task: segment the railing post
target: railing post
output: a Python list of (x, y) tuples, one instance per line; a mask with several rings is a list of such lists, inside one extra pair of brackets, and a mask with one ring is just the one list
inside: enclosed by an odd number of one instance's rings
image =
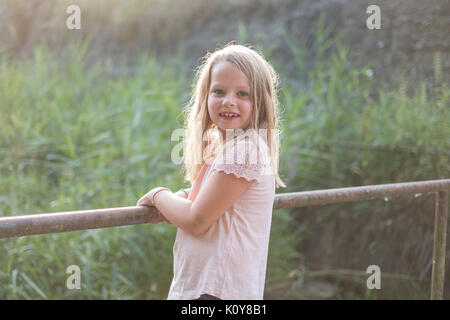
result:
[(443, 298), (445, 275), (445, 261), (446, 239), (447, 227), (448, 205), (448, 191), (440, 191), (436, 193), (435, 219), (434, 230), (434, 241), (433, 254), (432, 269), (431, 292), (431, 300), (442, 300)]

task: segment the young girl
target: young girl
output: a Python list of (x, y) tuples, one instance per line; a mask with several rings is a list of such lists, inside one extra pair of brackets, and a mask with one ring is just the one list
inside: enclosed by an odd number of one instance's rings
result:
[(285, 186), (278, 174), (279, 139), (278, 134), (278, 101), (277, 97), (278, 77), (271, 65), (254, 49), (231, 42), (222, 49), (207, 54), (196, 74), (194, 91), (187, 110), (184, 158), (187, 180), (193, 184), (189, 192), (181, 190), (174, 194), (167, 188), (160, 187), (152, 189), (138, 201), (137, 205), (156, 206), (162, 215), (159, 220), (174, 224), (178, 227), (173, 249), (174, 257), (174, 276), (167, 299), (263, 299), (273, 202), (276, 187)]

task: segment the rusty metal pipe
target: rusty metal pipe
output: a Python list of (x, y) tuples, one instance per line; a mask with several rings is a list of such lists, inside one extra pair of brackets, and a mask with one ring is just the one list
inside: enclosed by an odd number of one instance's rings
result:
[(450, 179), (444, 179), (442, 180), (433, 180), (414, 182), (387, 184), (342, 188), (327, 189), (323, 190), (301, 192), (287, 193), (276, 195), (274, 203), (274, 209), (325, 205), (335, 203), (353, 202), (404, 196), (412, 194), (421, 194), (441, 191), (450, 189)]
[[(6, 217), (0, 218), (0, 238), (6, 238), (40, 234), (81, 230), (138, 224), (154, 222), (158, 214), (158, 210), (153, 207), (142, 207), (127, 207), (91, 210), (29, 215)], [(337, 203), (371, 200), (381, 198), (399, 196), (411, 194), (435, 192), (450, 189), (450, 179), (445, 180), (436, 180), (391, 184), (321, 190), (279, 194), (275, 195), (274, 209), (322, 205)]]
[(155, 222), (158, 216), (158, 210), (154, 207), (149, 207), (137, 206), (135, 207), (126, 207), (66, 212), (27, 215), (7, 217), (0, 218), (0, 238), (6, 238), (42, 234), (102, 228), (118, 226), (131, 225)]
[(447, 228), (448, 206), (448, 191), (441, 191), (436, 194), (434, 234), (434, 241), (433, 254), (432, 269), (431, 292), (431, 300), (442, 300), (443, 298), (445, 274), (445, 262), (446, 240)]

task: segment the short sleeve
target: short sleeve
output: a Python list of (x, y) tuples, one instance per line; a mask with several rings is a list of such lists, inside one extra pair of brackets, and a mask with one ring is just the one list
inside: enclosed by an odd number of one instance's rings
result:
[(264, 175), (270, 173), (270, 159), (267, 152), (267, 146), (263, 143), (256, 144), (249, 139), (244, 139), (239, 141), (235, 141), (227, 144), (218, 154), (212, 166), (212, 170), (218, 171), (218, 172), (222, 171), (227, 174), (232, 174), (239, 178), (244, 178), (248, 181), (256, 181), (261, 184)]

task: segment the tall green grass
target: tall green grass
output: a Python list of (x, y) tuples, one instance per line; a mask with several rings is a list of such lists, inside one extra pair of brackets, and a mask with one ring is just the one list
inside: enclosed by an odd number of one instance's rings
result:
[[(152, 57), (141, 56), (135, 77), (111, 79), (99, 62), (88, 71), (83, 64), (84, 44), (80, 51), (73, 50), (66, 64), (58, 65), (44, 46), (35, 51), (34, 60), (27, 63), (2, 60), (0, 75), (1, 150), (0, 165), (2, 178), (0, 183), (1, 215), (10, 215), (65, 211), (134, 205), (139, 196), (153, 186), (162, 185), (175, 189), (184, 185), (178, 166), (170, 161), (170, 132), (179, 126), (180, 107), (186, 97), (181, 91), (183, 84), (174, 64), (170, 67), (158, 65)], [(168, 289), (171, 267), (170, 257), (174, 233), (174, 228), (149, 225), (2, 240), (4, 252), (1, 259), (0, 296), (4, 298), (163, 298)], [(71, 264), (79, 265), (82, 272), (82, 290), (77, 292), (65, 289), (66, 269)]]
[[(299, 46), (291, 37), (287, 36), (292, 58), (296, 63), (297, 69), (283, 72), (281, 96), (284, 109), (282, 168), (290, 191), (297, 191), (449, 178), (450, 129), (449, 86), (443, 80), (439, 53), (435, 54), (435, 82), (410, 83), (407, 73), (396, 75), (394, 83), (381, 83), (369, 65), (358, 65), (358, 55), (351, 52), (331, 35), (331, 28), (319, 23), (311, 47)], [(387, 198), (383, 201), (375, 201), (291, 210), (297, 226), (302, 230), (297, 248), (306, 259), (299, 261), (297, 280), (310, 277), (314, 280), (327, 279), (339, 288), (336, 298), (356, 298), (415, 299), (429, 297), (432, 252), (434, 196), (412, 195), (398, 199)], [(370, 264), (378, 264), (382, 269), (384, 291), (367, 290), (363, 273)], [(336, 142), (350, 142), (359, 144), (360, 148), (344, 148)], [(296, 286), (297, 293), (301, 293), (304, 287)], [(376, 150), (380, 146), (384, 151)]]

